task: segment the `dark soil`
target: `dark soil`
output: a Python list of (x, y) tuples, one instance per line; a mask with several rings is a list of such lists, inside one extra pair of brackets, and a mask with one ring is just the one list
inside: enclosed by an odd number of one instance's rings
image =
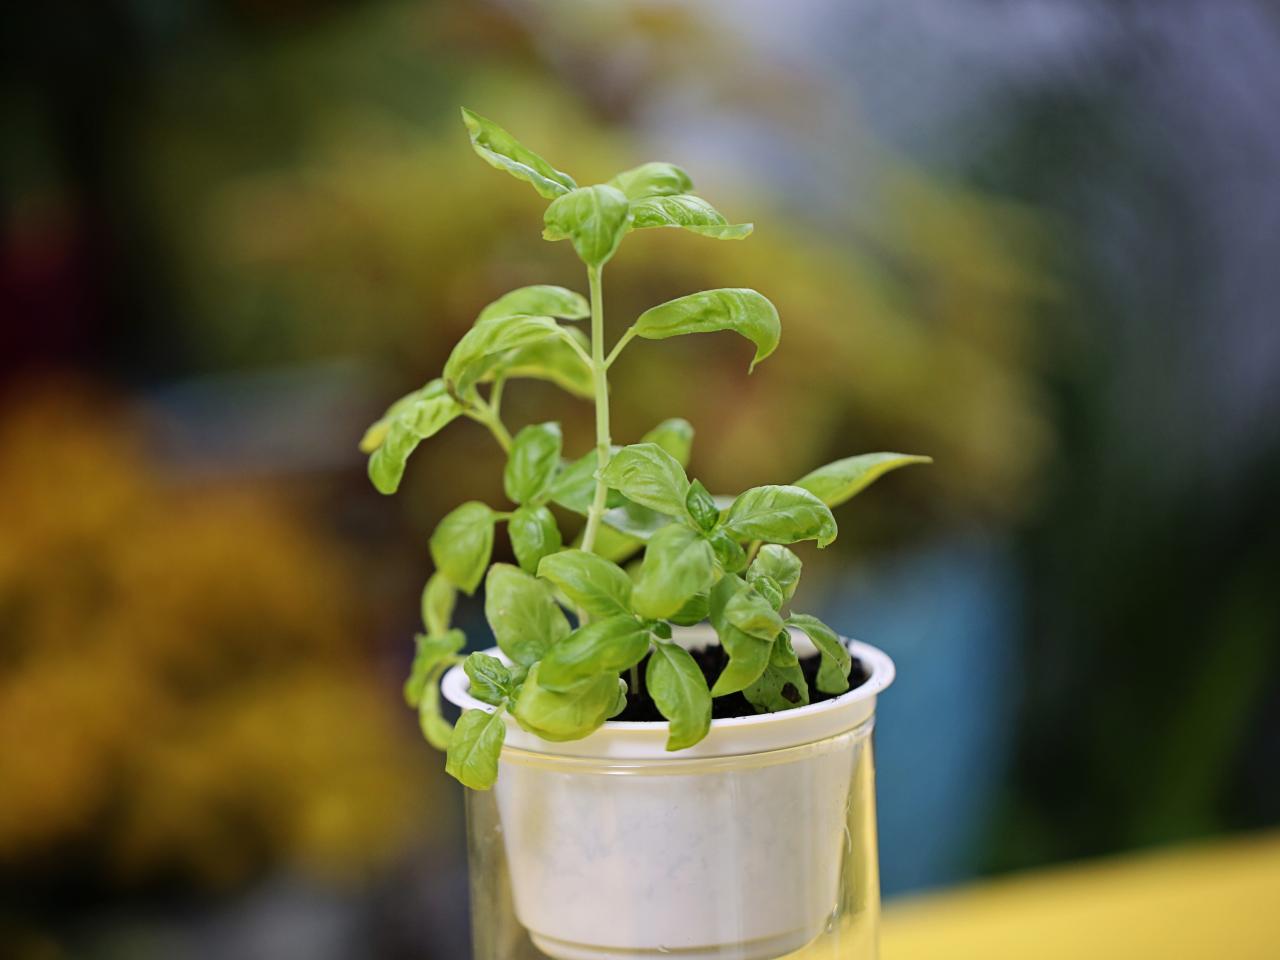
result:
[[(612, 720), (623, 721), (660, 722), (665, 720), (656, 708), (645, 687), (647, 658), (639, 665), (639, 690), (629, 690), (627, 708)], [(740, 692), (713, 699), (713, 720), (756, 715), (757, 711)], [(721, 646), (714, 645), (690, 651), (711, 686), (727, 663), (728, 658)], [(812, 703), (819, 703), (836, 697), (816, 690), (815, 681), (821, 659), (817, 654), (800, 659), (800, 664), (808, 684)], [(850, 678), (850, 689), (856, 689), (869, 678), (869, 674), (859, 660), (854, 656)], [(630, 673), (623, 674), (630, 684)]]

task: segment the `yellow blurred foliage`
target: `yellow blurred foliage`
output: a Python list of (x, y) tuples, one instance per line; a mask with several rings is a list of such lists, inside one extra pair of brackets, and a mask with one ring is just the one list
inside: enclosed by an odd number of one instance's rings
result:
[(314, 531), (279, 492), (253, 487), (180, 481), (146, 454), (143, 429), (128, 408), (64, 382), (18, 388), (0, 429), (0, 864), (15, 866), (74, 849), (78, 872), (98, 868), (118, 882), (172, 877), (223, 887), (277, 861), (338, 875), (363, 868), (402, 846), (414, 830), (415, 807), (424, 800), (424, 778), (417, 745), (404, 731), (396, 700), (374, 682), (362, 658), (349, 576), (336, 546)]

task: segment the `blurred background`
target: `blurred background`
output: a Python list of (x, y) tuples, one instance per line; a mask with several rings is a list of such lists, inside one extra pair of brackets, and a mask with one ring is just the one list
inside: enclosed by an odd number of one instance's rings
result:
[[(0, 11), (0, 956), (24, 958), (461, 958), (469, 940), (460, 793), (400, 702), (434, 522), (465, 498), (501, 503), (501, 455), (480, 426), (457, 423), (418, 454), (396, 499), (372, 490), (355, 442), (390, 400), (430, 379), (483, 303), (525, 282), (585, 285), (570, 249), (539, 240), (542, 200), (471, 154), (456, 108), (474, 107), (586, 184), (650, 158), (678, 161), (728, 218), (758, 224), (746, 243), (717, 243), (673, 230), (633, 235), (608, 271), (613, 331), (647, 306), (703, 287), (753, 285), (777, 303), (785, 325), (781, 349), (748, 380), (749, 346), (727, 337), (635, 344), (615, 369), (615, 439), (629, 441), (666, 416), (685, 415), (698, 431), (692, 469), (715, 491), (790, 480), (835, 457), (880, 449), (932, 454), (937, 465), (893, 475), (840, 511), (841, 540), (807, 564), (803, 607), (896, 657), (900, 681), (882, 701), (878, 735), (883, 886), (890, 897), (1047, 864), (1259, 830), (1280, 821), (1280, 11), (1266, 0), (857, 0), (630, 0), (623, 2), (332, 0), (45, 0)], [(528, 380), (508, 391), (513, 423), (563, 418), (571, 453), (589, 448), (590, 408)], [(476, 603), (460, 611), (473, 649), (490, 643)]]

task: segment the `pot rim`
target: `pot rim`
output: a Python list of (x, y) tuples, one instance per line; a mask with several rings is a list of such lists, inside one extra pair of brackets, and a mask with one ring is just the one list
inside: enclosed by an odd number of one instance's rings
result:
[[(504, 718), (507, 725), (506, 749), (563, 757), (583, 757), (601, 759), (668, 761), (752, 754), (815, 742), (856, 728), (874, 716), (876, 697), (894, 681), (896, 667), (889, 656), (874, 646), (840, 637), (870, 674), (861, 685), (835, 698), (786, 711), (712, 720), (708, 735), (696, 745), (672, 753), (664, 749), (670, 723), (663, 721), (609, 721), (580, 741), (549, 742), (521, 728), (509, 713)], [(441, 688), (446, 699), (464, 709), (481, 709), (492, 713), (496, 708), (469, 695), (469, 680), (460, 664), (446, 672)], [(673, 638), (687, 647), (700, 647), (718, 639), (710, 626), (678, 629)], [(806, 635), (792, 629), (793, 643), (800, 654), (814, 650)], [(496, 647), (484, 652), (507, 660)]]

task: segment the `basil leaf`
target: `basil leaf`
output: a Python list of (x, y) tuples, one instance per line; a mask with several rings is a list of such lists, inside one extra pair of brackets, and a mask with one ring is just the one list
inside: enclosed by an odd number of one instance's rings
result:
[(371, 454), (368, 465), (368, 474), (376, 489), (384, 495), (396, 492), (402, 479), (407, 459), (422, 441), (432, 436), (461, 414), (463, 409), (446, 391), (443, 380), (437, 379), (392, 404), (384, 416), (367, 430), (360, 444), (361, 451)]
[(480, 382), (489, 382), (498, 378), (509, 379), (529, 378), (548, 381), (578, 397), (590, 400), (594, 395), (593, 376), (589, 366), (578, 352), (571, 347), (569, 340), (577, 341), (582, 350), (590, 351), (589, 341), (580, 329), (560, 327), (563, 337), (551, 337), (508, 352), (490, 361)]
[(440, 571), (432, 574), (424, 588), (421, 599), (421, 611), (424, 625), (429, 635), (441, 635), (448, 631), (456, 599), (456, 588)]
[(569, 338), (569, 332), (550, 317), (518, 315), (497, 317), (476, 323), (455, 345), (444, 367), (444, 380), (451, 396), (462, 397), (475, 384), (499, 368), (506, 357), (513, 351), (545, 341)]
[(801, 575), (802, 563), (798, 556), (786, 547), (776, 544), (765, 544), (760, 549), (748, 570), (746, 575), (748, 583), (760, 577), (769, 577), (779, 585), (783, 592), (784, 600), (788, 601), (793, 597)]
[(618, 686), (615, 696), (616, 698), (607, 715), (607, 719), (611, 719), (619, 715), (626, 709), (628, 702), (628, 686), (625, 678), (619, 677), (617, 681)]
[(756, 345), (756, 352), (751, 364), (751, 369), (775, 350), (780, 340), (780, 322), (774, 305), (756, 291), (743, 288), (730, 288), (704, 291), (669, 301), (645, 311), (638, 319), (633, 328), (638, 336), (656, 340), (684, 334), (730, 330), (738, 333)]
[(655, 443), (643, 443), (623, 447), (614, 454), (601, 475), (606, 484), (634, 502), (670, 516), (683, 516), (689, 488), (689, 482), (682, 467), (677, 460)]
[(514, 663), (528, 666), (543, 658), (551, 647), (570, 633), (570, 626), (563, 612), (555, 602), (548, 584), (510, 565), (502, 563), (491, 566), (486, 581), (485, 615), (500, 648)]
[(907, 465), (933, 463), (931, 457), (891, 453), (872, 453), (842, 459), (818, 468), (797, 481), (794, 485), (810, 491), (830, 507), (835, 507), (847, 501), (887, 472)]
[(830, 509), (815, 495), (800, 487), (779, 485), (750, 488), (735, 499), (723, 520), (723, 528), (741, 540), (760, 540), (783, 544), (812, 539), (817, 540), (818, 547), (824, 547), (836, 538), (837, 527)]
[(672, 623), (682, 626), (693, 626), (701, 623), (708, 618), (708, 596), (704, 594), (699, 594), (686, 601), (684, 605), (674, 614), (667, 618)]
[(682, 525), (672, 524), (659, 531), (648, 541), (638, 579), (632, 592), (632, 607), (637, 614), (648, 619), (666, 619), (676, 614), (695, 595), (706, 592), (712, 585), (715, 575), (715, 558), (711, 545), (695, 532)]
[(609, 184), (622, 191), (627, 198), (633, 201), (655, 196), (666, 196), (684, 193), (692, 189), (693, 184), (688, 174), (681, 168), (673, 164), (664, 162), (649, 162), (618, 174), (610, 180)]
[(744, 696), (760, 713), (779, 712), (806, 705), (810, 702), (809, 692), (803, 672), (798, 663), (785, 631), (778, 637), (771, 654), (769, 663), (759, 677), (742, 691)]
[(440, 691), (439, 680), (448, 665), (442, 663), (432, 670), (427, 677), (418, 706), (419, 725), (424, 738), (434, 749), (447, 750), (452, 739), (453, 727), (442, 715), (440, 705)]
[(605, 184), (578, 188), (554, 200), (545, 211), (543, 238), (551, 241), (570, 239), (580, 259), (590, 267), (599, 268), (613, 256), (631, 220), (630, 208), (626, 196), (616, 188)]
[(482, 653), (471, 653), (464, 662), (464, 670), (470, 682), (469, 689), (470, 694), (477, 699), (495, 706), (500, 705), (511, 693), (511, 672), (502, 662), (493, 656)]
[(508, 533), (519, 567), (527, 573), (535, 574), (542, 559), (561, 550), (563, 545), (561, 534), (555, 519), (550, 510), (544, 505), (534, 506), (522, 506), (513, 513), (508, 522)]
[(580, 682), (567, 691), (555, 691), (544, 686), (540, 679), (541, 663), (531, 668), (513, 708), (513, 714), (524, 729), (546, 740), (555, 742), (580, 739), (601, 726), (616, 707), (619, 689), (618, 678), (611, 674), (602, 674)]
[(480, 709), (467, 710), (461, 716), (449, 743), (446, 761), (446, 772), (468, 787), (478, 790), (490, 789), (497, 778), (499, 758), (506, 734), (506, 726), (500, 708), (491, 713)]
[(483, 577), (491, 556), (494, 536), (495, 515), (491, 508), (477, 501), (470, 501), (453, 510), (439, 522), (429, 541), (430, 554), (436, 566), (451, 582), (468, 595), (472, 595)]
[(503, 316), (534, 315), (556, 317), (573, 320), (583, 319), (590, 316), (589, 302), (580, 294), (560, 286), (550, 285), (532, 285), (515, 289), (498, 298), (483, 308), (477, 319), (481, 321)]
[(615, 529), (607, 524), (603, 524), (598, 528), (594, 549), (595, 553), (616, 563), (621, 563), (632, 557), (644, 547), (645, 542)]
[(779, 611), (786, 600), (779, 584), (770, 576), (761, 576), (750, 580), (751, 586), (760, 596), (764, 598), (775, 611)]
[(685, 500), (686, 511), (702, 531), (709, 532), (718, 524), (720, 517), (720, 512), (710, 494), (699, 480), (694, 480), (691, 484)]
[(404, 700), (409, 707), (418, 707), (433, 671), (442, 666), (448, 666), (455, 662), (456, 655), (465, 645), (465, 636), (461, 630), (451, 630), (438, 636), (418, 635), (415, 639), (415, 655), (412, 662), (410, 674), (403, 687)]
[(603, 557), (578, 549), (572, 549), (553, 554), (543, 559), (537, 570), (537, 575), (553, 584), (576, 606), (593, 618), (611, 617), (629, 612), (632, 589), (631, 579), (620, 567)]
[[(712, 696), (717, 697), (740, 691), (756, 681), (768, 666), (776, 634), (781, 629), (781, 621), (762, 598), (752, 592), (746, 583), (735, 575), (726, 575), (714, 586), (709, 598), (709, 617), (730, 660), (712, 687)], [(744, 625), (753, 632), (746, 632), (736, 624)], [(774, 635), (767, 632), (777, 624)]]
[(602, 518), (604, 522), (616, 530), (642, 541), (647, 541), (659, 530), (672, 523), (671, 518), (652, 509), (627, 501), (622, 507), (607, 510)]
[(504, 473), (504, 489), (508, 498), (517, 503), (523, 504), (540, 500), (548, 490), (559, 466), (562, 438), (560, 424), (553, 422), (526, 426), (517, 433), (511, 445)]
[(687, 467), (690, 459), (694, 432), (692, 425), (684, 418), (670, 418), (661, 422), (642, 437), (641, 443), (655, 443), (668, 453), (683, 467)]
[(631, 207), (633, 218), (632, 229), (642, 229), (659, 227), (677, 227), (705, 236), (720, 239), (741, 239), (750, 235), (753, 229), (752, 223), (729, 224), (726, 218), (704, 199), (691, 195), (655, 196), (633, 201)]
[(703, 673), (689, 652), (674, 643), (657, 643), (646, 668), (646, 683), (648, 691), (660, 713), (671, 722), (666, 747), (668, 751), (680, 750), (697, 743), (705, 737), (710, 727), (712, 712), (712, 699)]
[[(594, 449), (579, 458), (564, 465), (552, 484), (548, 495), (552, 501), (579, 514), (586, 515), (594, 498), (595, 486), (595, 474), (598, 468), (598, 456)], [(619, 493), (610, 489), (606, 502), (609, 507), (621, 506), (628, 501)], [(616, 453), (619, 447), (611, 447), (611, 453)]]
[(747, 566), (746, 552), (735, 538), (722, 529), (716, 529), (708, 538), (713, 548), (717, 560), (726, 573), (739, 573)]
[(816, 681), (817, 690), (825, 693), (838, 694), (848, 691), (852, 659), (847, 647), (833, 630), (815, 617), (804, 614), (792, 614), (787, 621), (788, 625), (799, 629), (807, 635), (821, 654), (821, 662)]
[(728, 600), (721, 615), (722, 621), (755, 638), (772, 642), (784, 628), (783, 621), (768, 599), (752, 585), (743, 584)]
[(722, 645), (729, 657), (729, 662), (715, 682), (711, 692), (714, 698), (743, 690), (758, 679), (768, 666), (773, 644), (769, 641), (749, 635), (728, 623), (717, 631)]
[(576, 188), (576, 183), (569, 175), (554, 168), (539, 155), (525, 147), (502, 127), (466, 108), (462, 108), (461, 114), (475, 152), (490, 165), (532, 185), (541, 196), (547, 199), (554, 199)]
[(630, 614), (621, 614), (594, 621), (576, 630), (553, 647), (539, 665), (540, 682), (547, 690), (568, 691), (581, 681), (600, 674), (616, 675), (640, 662), (649, 650), (650, 634), (649, 628)]

